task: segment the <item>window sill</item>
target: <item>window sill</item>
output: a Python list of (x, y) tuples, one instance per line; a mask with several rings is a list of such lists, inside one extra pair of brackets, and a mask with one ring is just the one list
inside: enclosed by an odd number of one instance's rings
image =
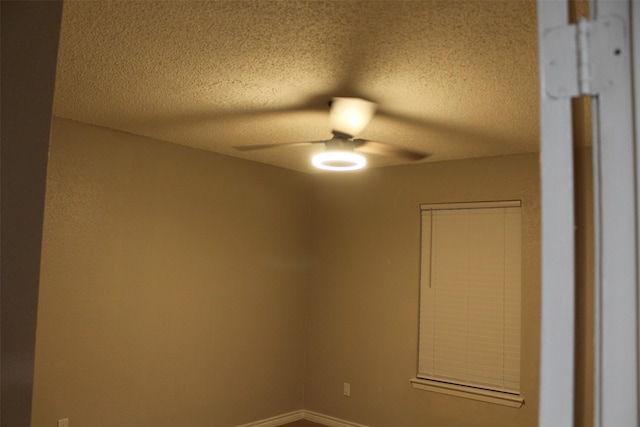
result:
[(460, 397), (487, 402), (510, 407), (519, 408), (524, 404), (524, 400), (521, 396), (509, 393), (487, 390), (471, 387), (430, 380), (414, 378), (410, 380), (413, 387), (417, 389), (435, 392)]

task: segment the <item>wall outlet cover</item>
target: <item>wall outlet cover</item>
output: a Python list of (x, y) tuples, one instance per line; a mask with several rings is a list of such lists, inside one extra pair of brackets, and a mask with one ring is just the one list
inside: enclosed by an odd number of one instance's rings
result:
[(343, 386), (343, 395), (346, 396), (350, 396), (350, 383), (344, 383)]

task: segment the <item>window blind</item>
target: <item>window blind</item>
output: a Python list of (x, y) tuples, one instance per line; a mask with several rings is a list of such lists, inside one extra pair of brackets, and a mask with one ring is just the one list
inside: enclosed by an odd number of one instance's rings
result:
[(521, 227), (520, 201), (476, 204), (422, 205), (422, 239), (419, 358), (418, 377), (518, 394), (520, 375)]

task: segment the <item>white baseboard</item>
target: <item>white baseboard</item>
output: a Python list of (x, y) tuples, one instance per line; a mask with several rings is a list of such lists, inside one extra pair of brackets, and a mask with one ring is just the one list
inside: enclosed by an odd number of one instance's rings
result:
[(329, 427), (369, 427), (364, 425), (348, 421), (311, 411), (303, 410), (299, 410), (246, 424), (236, 427), (278, 427), (298, 420), (305, 419), (314, 422), (320, 423)]
[(279, 415), (265, 419), (242, 425), (236, 427), (276, 427), (299, 420), (303, 419), (305, 415), (305, 411), (299, 410), (288, 413)]
[(304, 419), (315, 422), (323, 424), (330, 427), (369, 427), (364, 425), (344, 420), (334, 417), (326, 415), (311, 411), (304, 410)]

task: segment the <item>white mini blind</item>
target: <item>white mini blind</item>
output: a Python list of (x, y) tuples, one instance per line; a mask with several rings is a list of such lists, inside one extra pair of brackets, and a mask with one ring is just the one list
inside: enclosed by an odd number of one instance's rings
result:
[(428, 379), (518, 394), (520, 381), (521, 227), (521, 210), (519, 201), (508, 202), (470, 203), (442, 205), (422, 205), (422, 240), (419, 362), (418, 378)]

